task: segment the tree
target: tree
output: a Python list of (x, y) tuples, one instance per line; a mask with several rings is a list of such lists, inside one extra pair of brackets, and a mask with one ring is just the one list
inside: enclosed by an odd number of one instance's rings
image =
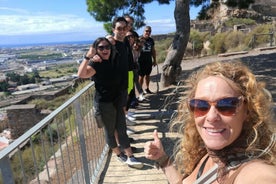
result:
[(0, 92), (6, 92), (8, 89), (9, 85), (7, 81), (1, 81), (0, 84)]
[[(180, 65), (188, 42), (190, 29), (189, 4), (189, 0), (175, 0), (175, 6), (174, 15), (176, 23), (176, 32), (173, 40), (172, 45), (169, 50), (168, 54), (164, 63), (162, 75), (161, 79), (161, 83), (165, 86), (169, 85), (175, 81), (178, 74), (180, 73), (181, 69)], [(124, 12), (131, 15), (135, 18), (135, 22), (134, 27), (139, 28), (145, 25), (144, 20), (145, 20), (144, 13), (144, 4), (153, 2), (153, 0), (111, 0), (87, 0), (88, 12), (98, 21), (106, 22), (110, 22), (114, 16), (118, 16), (119, 11)], [(158, 0), (159, 4), (169, 4), (171, 0)], [(105, 27), (107, 31), (109, 26), (105, 24)]]
[[(167, 86), (176, 82), (177, 78), (181, 71), (181, 62), (189, 39), (190, 29), (190, 25), (189, 6), (192, 5), (197, 7), (202, 5), (202, 10), (199, 15), (203, 18), (207, 18), (206, 13), (210, 7), (210, 0), (175, 0), (175, 6), (174, 15), (176, 26), (176, 30), (175, 35), (162, 68), (161, 81), (161, 86)], [(144, 13), (145, 12), (144, 7), (145, 4), (153, 2), (153, 0), (86, 0), (88, 8), (87, 10), (90, 14), (97, 21), (105, 22), (104, 27), (109, 33), (111, 30), (110, 24), (113, 17), (122, 14), (129, 14), (135, 18), (134, 28), (140, 28), (145, 25), (144, 20), (145, 20)], [(225, 2), (230, 6), (243, 7), (248, 7), (255, 0), (229, 0)], [(161, 4), (168, 4), (173, 0), (156, 0)], [(214, 0), (211, 2), (217, 4), (221, 2), (221, 0)]]
[(6, 77), (7, 77), (9, 81), (15, 82), (19, 82), (20, 80), (20, 75), (14, 72), (9, 72), (11, 73), (6, 73)]
[(176, 30), (174, 38), (165, 60), (162, 68), (161, 81), (161, 85), (163, 86), (167, 86), (176, 82), (176, 79), (179, 75), (181, 71), (181, 63), (187, 44), (189, 39), (190, 29), (189, 3), (189, 0), (176, 0), (174, 14), (176, 26)]

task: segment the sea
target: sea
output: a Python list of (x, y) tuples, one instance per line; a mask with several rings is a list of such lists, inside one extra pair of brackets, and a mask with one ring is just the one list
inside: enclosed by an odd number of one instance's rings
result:
[(66, 45), (83, 45), (87, 44), (88, 45), (93, 43), (95, 41), (91, 40), (87, 40), (85, 41), (75, 41), (61, 42), (57, 42), (41, 43), (32, 43), (16, 44), (0, 44), (0, 49), (3, 48), (18, 48), (27, 47), (44, 46), (49, 46)]

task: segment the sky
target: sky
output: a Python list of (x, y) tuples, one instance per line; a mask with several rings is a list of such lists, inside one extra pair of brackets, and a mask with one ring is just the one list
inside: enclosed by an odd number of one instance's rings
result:
[[(86, 0), (5, 0), (0, 0), (0, 45), (28, 44), (37, 43), (66, 42), (95, 40), (97, 37), (106, 35), (106, 32), (103, 28), (103, 22), (97, 22), (87, 11)], [(160, 5), (156, 2), (145, 5), (145, 10), (146, 24), (152, 26), (152, 34), (164, 34), (174, 32), (175, 28), (174, 15), (173, 15), (175, 3), (173, 0), (169, 5)], [(195, 19), (199, 10), (199, 8), (190, 7), (190, 15), (191, 19)], [(140, 34), (142, 33), (142, 29), (136, 31)]]

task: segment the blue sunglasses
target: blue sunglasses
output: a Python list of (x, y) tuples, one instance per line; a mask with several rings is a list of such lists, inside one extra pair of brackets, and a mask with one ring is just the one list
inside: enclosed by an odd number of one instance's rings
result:
[(215, 107), (219, 113), (225, 116), (232, 116), (237, 113), (237, 109), (243, 100), (243, 96), (239, 96), (241, 97), (229, 97), (221, 99), (218, 100), (214, 102), (210, 102), (205, 100), (197, 99), (192, 99), (188, 101), (189, 109), (190, 107), (191, 112), (193, 112), (194, 116), (197, 117), (205, 116), (209, 111), (212, 105), (215, 106)]

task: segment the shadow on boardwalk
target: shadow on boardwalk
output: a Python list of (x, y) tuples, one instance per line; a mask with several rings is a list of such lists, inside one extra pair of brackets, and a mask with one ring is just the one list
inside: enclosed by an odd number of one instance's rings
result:
[[(167, 153), (171, 155), (177, 136), (173, 133), (168, 133), (168, 125), (177, 107), (179, 99), (185, 91), (185, 85), (181, 86), (172, 86), (158, 90), (160, 79), (160, 75), (155, 68), (153, 69), (150, 89), (153, 91), (157, 91), (157, 93), (151, 95), (147, 95), (147, 101), (140, 103), (138, 107), (134, 110), (137, 120), (136, 125), (129, 127), (137, 132), (129, 137), (135, 138), (135, 142), (131, 145), (137, 147), (137, 151), (133, 154), (146, 165), (140, 170), (130, 168), (126, 165), (117, 161), (116, 156), (112, 155), (110, 158), (110, 162), (107, 163), (106, 168), (103, 173), (101, 183), (109, 184), (122, 183), (157, 184), (166, 184), (168, 183), (165, 177), (161, 171), (156, 169), (152, 161), (148, 160), (144, 157), (143, 148), (145, 142), (153, 139), (152, 133), (154, 129), (157, 129), (159, 133), (159, 137), (161, 138)], [(222, 60), (226, 62), (230, 62), (235, 59), (239, 58), (242, 62), (246, 63), (257, 77), (258, 80), (263, 81), (267, 83), (267, 88), (271, 93), (275, 105), (276, 97), (276, 55), (275, 50), (265, 54), (236, 56), (229, 58), (221, 58), (217, 57), (188, 60), (184, 61), (182, 65), (182, 72), (179, 80), (183, 81), (184, 85), (187, 78), (193, 71), (206, 64), (215, 61)]]

